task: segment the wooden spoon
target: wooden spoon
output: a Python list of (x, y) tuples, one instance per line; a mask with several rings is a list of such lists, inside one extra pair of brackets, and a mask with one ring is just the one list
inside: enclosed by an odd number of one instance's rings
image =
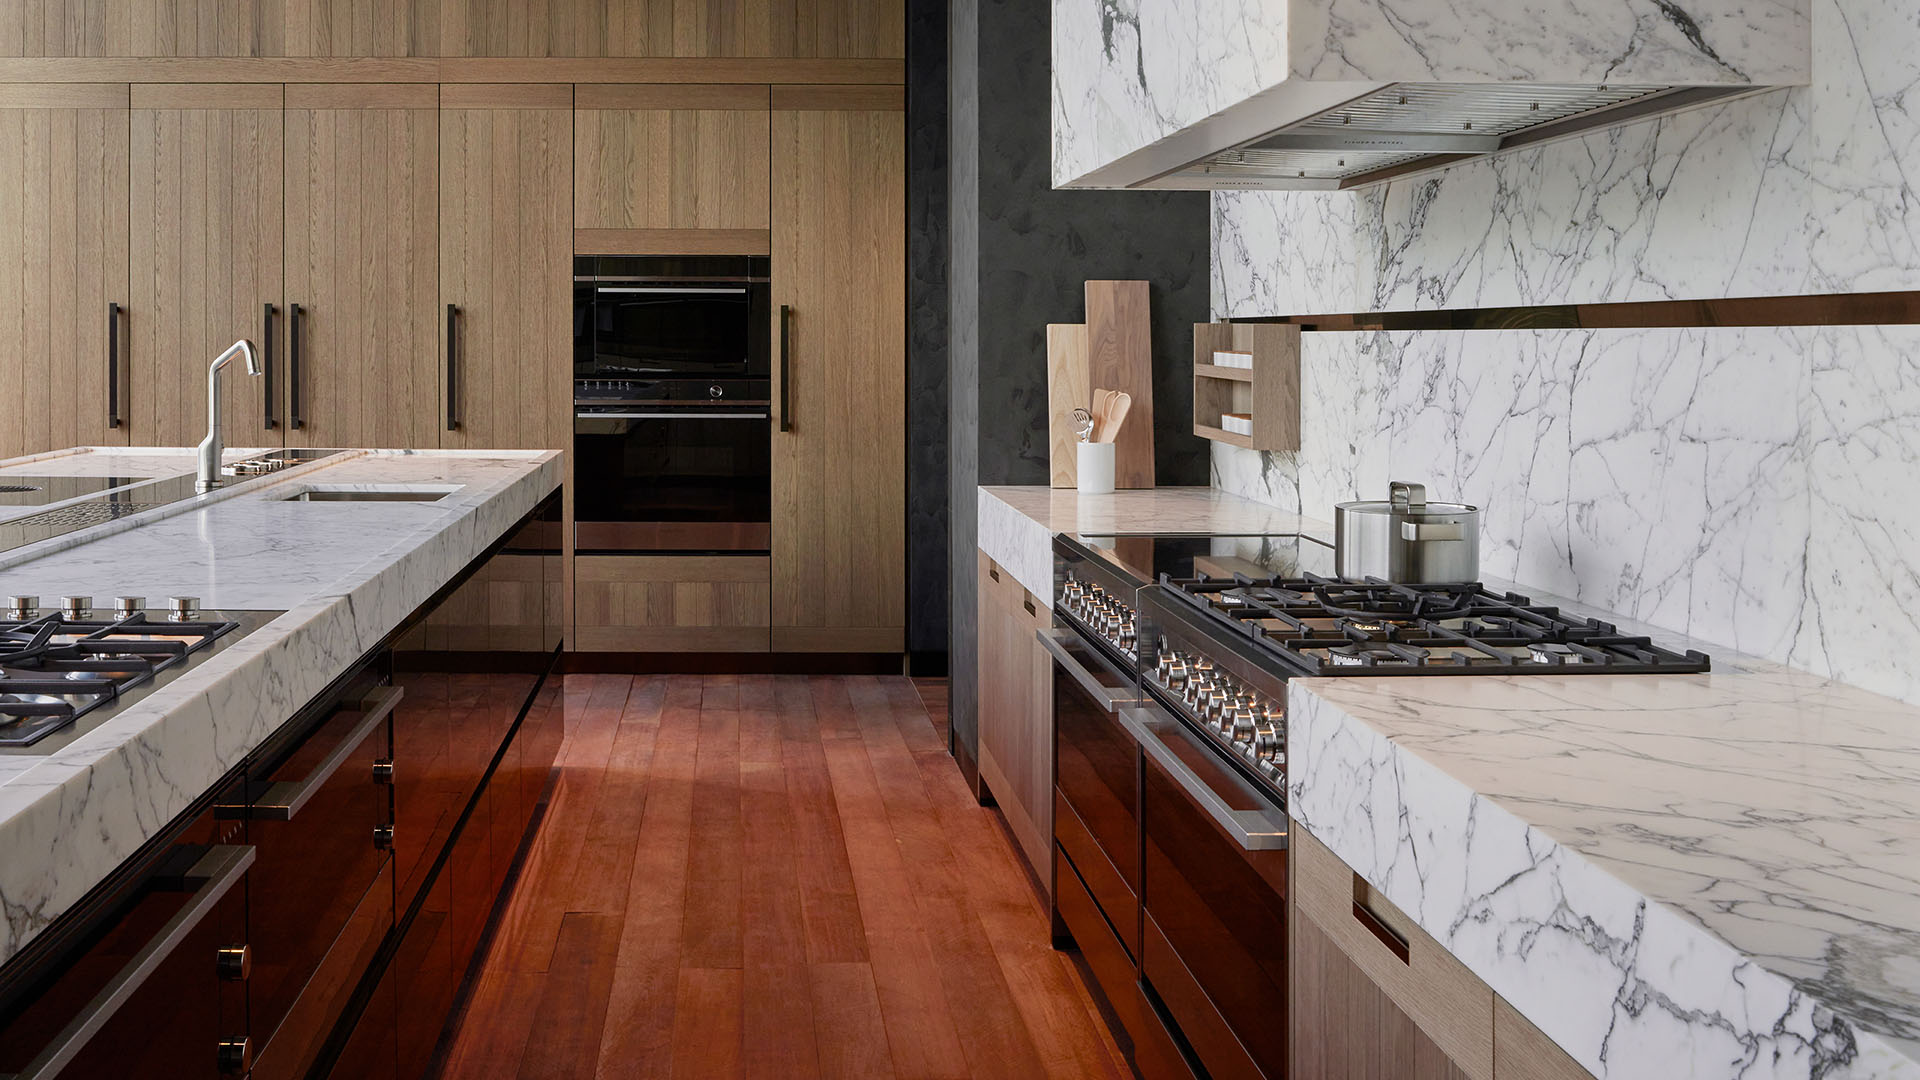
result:
[(1131, 395), (1125, 392), (1113, 392), (1107, 415), (1107, 422), (1102, 441), (1109, 442), (1114, 441), (1131, 408)]

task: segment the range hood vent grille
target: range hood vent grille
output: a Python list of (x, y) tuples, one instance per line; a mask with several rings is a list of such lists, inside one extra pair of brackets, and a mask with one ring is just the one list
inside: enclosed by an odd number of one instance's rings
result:
[(1179, 181), (1199, 181), (1206, 188), (1331, 189), (1357, 187), (1423, 169), (1662, 112), (1735, 93), (1750, 92), (1750, 88), (1679, 88), (1646, 85), (1438, 84), (1403, 83), (1387, 86), (1202, 160), (1161, 179), (1175, 183), (1149, 186), (1190, 186)]

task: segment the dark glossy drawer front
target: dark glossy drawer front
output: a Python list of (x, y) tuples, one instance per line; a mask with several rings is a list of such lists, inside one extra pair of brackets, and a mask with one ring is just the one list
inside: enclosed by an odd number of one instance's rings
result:
[(1084, 885), (1110, 924), (1114, 927), (1130, 957), (1138, 956), (1138, 900), (1133, 890), (1107, 856), (1061, 791), (1055, 790), (1054, 828), (1056, 843), (1071, 859)]
[(1121, 945), (1065, 853), (1056, 850), (1056, 879), (1055, 902), (1061, 917), (1086, 960), (1107, 1003), (1122, 1024), (1136, 1069), (1149, 1080), (1189, 1080), (1194, 1076), (1169, 1033), (1141, 991), (1134, 960)]
[[(1213, 1076), (1285, 1076), (1287, 959), (1286, 852), (1281, 850), (1248, 851), (1234, 841), (1158, 762), (1149, 761), (1144, 769), (1142, 816), (1144, 830), (1143, 904), (1150, 928), (1142, 934), (1146, 975)], [(1225, 1038), (1212, 1034), (1224, 1026)]]
[[(1138, 891), (1138, 844), (1137, 775), (1139, 749), (1104, 702), (1098, 700), (1056, 659), (1053, 683), (1053, 717), (1056, 735), (1056, 786), (1131, 894)], [(1076, 642), (1074, 655), (1086, 671), (1104, 683), (1113, 676), (1083, 642)]]

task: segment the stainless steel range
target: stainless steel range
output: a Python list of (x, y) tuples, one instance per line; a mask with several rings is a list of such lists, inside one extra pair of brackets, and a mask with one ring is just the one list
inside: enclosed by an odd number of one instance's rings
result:
[(1690, 673), (1709, 670), (1707, 655), (1672, 651), (1612, 626), (1474, 583), (1409, 585), (1332, 578), (1333, 550), (1304, 536), (1056, 538), (1054, 628), (1045, 642), (1055, 661), (1057, 907), (1077, 940), (1101, 941), (1097, 923), (1071, 909), (1096, 909), (1118, 936), (1112, 976), (1101, 984), (1138, 1045), (1180, 1058), (1193, 1075), (1283, 1076), (1285, 1072), (1287, 925), (1286, 680), (1296, 677)]
[(194, 597), (171, 597), (165, 609), (148, 609), (144, 597), (118, 597), (110, 611), (95, 611), (90, 596), (61, 597), (59, 605), (43, 611), (38, 596), (12, 596), (0, 611), (0, 753), (15, 749), (45, 755), (92, 729), (132, 698), (164, 682), (280, 615), (278, 611), (203, 611)]

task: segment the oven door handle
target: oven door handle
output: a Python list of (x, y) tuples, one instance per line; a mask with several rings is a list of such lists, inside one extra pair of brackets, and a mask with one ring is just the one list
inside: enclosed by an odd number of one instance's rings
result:
[(1161, 740), (1153, 729), (1161, 723), (1143, 709), (1127, 708), (1119, 711), (1119, 721), (1141, 745), (1146, 754), (1156, 763), (1245, 851), (1284, 850), (1288, 845), (1287, 828), (1259, 810), (1236, 810)]
[(403, 695), (401, 687), (384, 687), (361, 703), (362, 717), (323, 761), (301, 780), (276, 782), (268, 786), (246, 809), (245, 817), (257, 820), (290, 821), (332, 777), (375, 728), (390, 715)]
[(10, 1080), (47, 1080), (58, 1075), (76, 1057), (242, 878), (255, 860), (255, 848), (249, 845), (216, 845), (211, 847), (184, 877), (194, 887), (194, 898), (174, 914), (67, 1026), (55, 1036), (52, 1043)]
[(1116, 692), (1102, 685), (1066, 648), (1065, 642), (1073, 640), (1072, 632), (1053, 629), (1040, 629), (1035, 632), (1038, 641), (1052, 657), (1056, 665), (1069, 673), (1078, 685), (1103, 706), (1108, 713), (1116, 713), (1122, 705), (1136, 700), (1130, 695)]
[(596, 287), (596, 295), (745, 295), (749, 290), (745, 287), (638, 286), (624, 286), (622, 287)]
[(576, 411), (576, 419), (645, 419), (650, 420), (711, 419), (768, 420), (770, 415), (769, 411), (748, 412), (734, 411), (722, 412), (710, 410), (691, 410), (685, 411), (609, 412)]

